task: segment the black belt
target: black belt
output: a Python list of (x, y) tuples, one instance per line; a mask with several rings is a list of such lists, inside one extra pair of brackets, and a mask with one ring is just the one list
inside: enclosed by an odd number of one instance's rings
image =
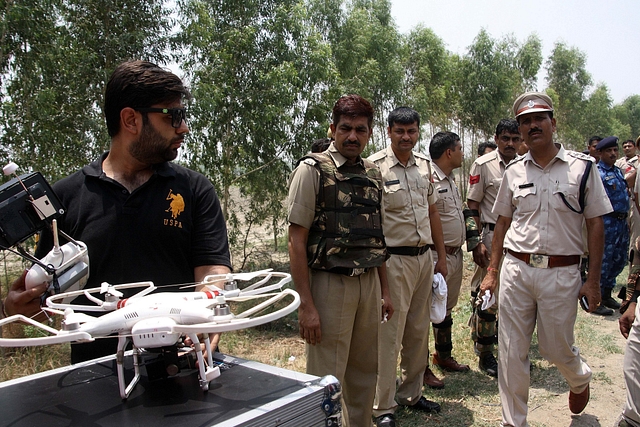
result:
[(357, 276), (367, 272), (370, 268), (356, 268), (356, 269), (341, 267), (335, 267), (328, 270), (325, 270), (331, 273), (343, 275), (348, 276)]
[(486, 223), (485, 222), (484, 227), (488, 227), (490, 231), (494, 231), (495, 227), (495, 224), (493, 223)]
[[(459, 247), (457, 247), (445, 246), (445, 252), (449, 255), (457, 255), (461, 248)], [(428, 245), (432, 251), (436, 251), (436, 249), (435, 245)]]
[(619, 220), (623, 220), (627, 218), (628, 214), (627, 212), (612, 212), (605, 215)]
[(398, 247), (387, 247), (387, 251), (391, 254), (395, 255), (416, 256), (423, 255), (429, 248), (429, 244), (421, 247), (410, 247), (406, 246)]

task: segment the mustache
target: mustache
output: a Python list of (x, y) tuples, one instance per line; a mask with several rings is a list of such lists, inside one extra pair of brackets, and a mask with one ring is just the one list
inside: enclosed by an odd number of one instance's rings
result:
[(351, 141), (345, 140), (343, 143), (343, 145), (349, 145), (360, 146), (360, 143), (357, 141)]
[(535, 128), (531, 129), (528, 133), (528, 135), (530, 135), (534, 132), (541, 132), (541, 129), (537, 128)]

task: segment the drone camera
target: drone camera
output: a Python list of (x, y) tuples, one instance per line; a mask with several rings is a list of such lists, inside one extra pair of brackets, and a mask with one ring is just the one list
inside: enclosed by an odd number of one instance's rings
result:
[(6, 248), (23, 241), (45, 228), (47, 221), (61, 216), (64, 212), (63, 206), (48, 183), (38, 171), (19, 176), (0, 186), (0, 245)]

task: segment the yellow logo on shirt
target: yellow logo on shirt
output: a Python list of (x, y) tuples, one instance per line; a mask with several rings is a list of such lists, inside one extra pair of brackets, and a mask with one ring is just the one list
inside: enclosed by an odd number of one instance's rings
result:
[(182, 224), (181, 221), (177, 220), (178, 216), (183, 212), (185, 208), (185, 204), (184, 199), (180, 194), (174, 194), (170, 188), (170, 190), (168, 195), (165, 200), (171, 200), (169, 207), (165, 212), (170, 212), (172, 219), (164, 219), (164, 225), (173, 226), (177, 227), (182, 228)]

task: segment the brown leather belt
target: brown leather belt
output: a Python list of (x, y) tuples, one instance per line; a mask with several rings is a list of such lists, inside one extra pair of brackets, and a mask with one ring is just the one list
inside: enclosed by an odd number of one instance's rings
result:
[[(445, 252), (449, 255), (458, 255), (456, 254), (460, 251), (461, 247), (457, 247), (445, 246)], [(431, 250), (435, 252), (437, 250), (436, 249), (435, 245), (428, 245)]]
[(410, 247), (406, 246), (398, 247), (387, 247), (387, 251), (391, 254), (397, 255), (412, 256), (418, 256), (423, 254), (429, 249), (429, 245), (418, 247)]
[(580, 263), (580, 255), (558, 256), (553, 256), (537, 254), (528, 254), (516, 252), (508, 249), (509, 254), (533, 267), (540, 268), (551, 268), (568, 266), (578, 264)]

